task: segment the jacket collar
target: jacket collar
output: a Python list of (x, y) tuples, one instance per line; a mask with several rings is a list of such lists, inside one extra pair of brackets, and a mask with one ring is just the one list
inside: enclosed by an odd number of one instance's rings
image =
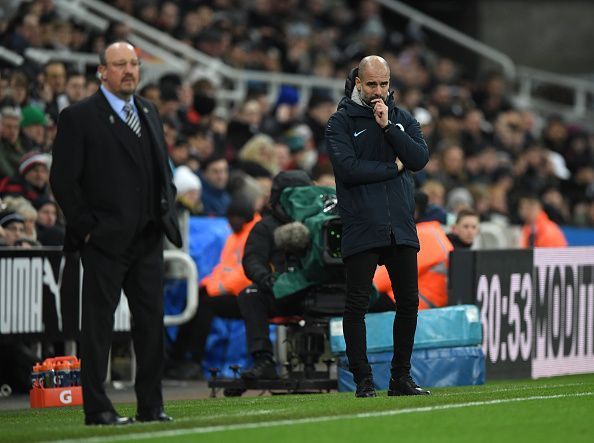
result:
[[(357, 94), (358, 100), (352, 100), (355, 95), (354, 89), (355, 91), (356, 78), (358, 74), (358, 68), (353, 68), (349, 73), (345, 81), (345, 95), (339, 103), (338, 110), (344, 107), (350, 117), (364, 117), (373, 118), (373, 109), (362, 102), (359, 102), (360, 98)], [(389, 91), (387, 103), (390, 115), (396, 108), (393, 96), (393, 91)]]

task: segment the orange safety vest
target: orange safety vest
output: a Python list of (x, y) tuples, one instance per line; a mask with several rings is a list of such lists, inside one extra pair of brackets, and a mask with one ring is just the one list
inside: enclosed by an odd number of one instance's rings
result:
[[(423, 309), (446, 306), (448, 301), (447, 292), (447, 269), (449, 265), (449, 254), (454, 248), (442, 228), (439, 222), (435, 221), (417, 223), (417, 233), (420, 245), (420, 250), (417, 256), (418, 266), (419, 309)], [(379, 292), (384, 292), (394, 301), (394, 296), (386, 266), (379, 266), (376, 270), (373, 282)]]
[(521, 247), (525, 248), (530, 247), (530, 236), (534, 234), (534, 247), (567, 247), (567, 241), (562, 231), (556, 223), (550, 220), (544, 210), (541, 210), (536, 219), (534, 226), (524, 225), (522, 229)]
[(242, 264), (242, 260), (248, 235), (253, 227), (261, 218), (260, 214), (255, 214), (253, 220), (245, 225), (239, 233), (231, 233), (227, 239), (221, 253), (220, 260), (213, 270), (211, 274), (205, 277), (201, 280), (200, 285), (205, 287), (206, 291), (209, 296), (216, 296), (228, 294), (237, 296), (241, 291), (252, 283), (246, 276)]

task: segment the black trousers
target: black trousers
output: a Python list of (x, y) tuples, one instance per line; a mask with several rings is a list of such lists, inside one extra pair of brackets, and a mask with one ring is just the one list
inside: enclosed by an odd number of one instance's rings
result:
[(201, 363), (207, 338), (210, 331), (212, 320), (214, 316), (231, 319), (240, 319), (242, 318), (239, 308), (238, 301), (238, 297), (234, 295), (222, 295), (210, 297), (202, 287), (199, 292), (199, 303), (196, 315), (188, 322), (180, 326), (179, 332), (171, 350), (171, 359), (180, 361), (190, 359), (199, 364)]
[(269, 319), (278, 316), (300, 315), (303, 311), (302, 303), (304, 294), (300, 292), (276, 299), (271, 292), (262, 290), (255, 285), (251, 285), (242, 291), (238, 296), (238, 300), (240, 311), (245, 321), (248, 350), (252, 355), (259, 352), (273, 353), (272, 344), (269, 337)]
[(125, 291), (132, 316), (132, 337), (136, 355), (137, 365), (135, 388), (138, 413), (149, 413), (163, 406), (161, 387), (164, 359), (163, 298), (163, 251), (161, 229), (154, 228), (143, 231), (124, 254), (111, 256), (98, 249), (91, 243), (84, 246), (81, 255), (84, 270), (82, 306), (81, 357), (81, 377), (85, 415), (114, 410), (103, 386), (106, 375), (114, 321), (114, 313), (120, 299), (121, 289)]
[(382, 263), (387, 267), (396, 301), (396, 315), (393, 326), (394, 353), (391, 366), (392, 378), (410, 373), (410, 364), (418, 313), (417, 251), (414, 247), (391, 245), (391, 246), (371, 249), (343, 259), (346, 269), (347, 297), (343, 321), (343, 331), (346, 344), (346, 353), (349, 363), (349, 369), (357, 382), (371, 375), (371, 370), (366, 353), (366, 329), (364, 319), (369, 307), (370, 297), (372, 293), (372, 281), (378, 263)]

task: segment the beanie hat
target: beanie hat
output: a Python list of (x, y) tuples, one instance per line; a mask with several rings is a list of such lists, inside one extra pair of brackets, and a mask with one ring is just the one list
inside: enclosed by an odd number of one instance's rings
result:
[(292, 106), (296, 105), (299, 101), (299, 93), (297, 89), (291, 86), (286, 85), (282, 85), (277, 99), (277, 105), (287, 104)]
[(13, 211), (3, 211), (1, 212), (0, 213), (0, 225), (3, 229), (4, 228), (8, 227), (11, 223), (17, 222), (24, 223), (24, 218), (19, 214)]
[(176, 168), (174, 175), (174, 184), (177, 189), (177, 194), (180, 195), (186, 192), (194, 190), (200, 191), (202, 187), (199, 177), (187, 166), (183, 165)]
[(22, 117), (21, 122), (21, 127), (24, 128), (33, 125), (40, 125), (44, 126), (47, 124), (47, 120), (43, 111), (39, 108), (32, 105), (27, 106), (22, 108), (21, 113)]
[(42, 196), (35, 199), (32, 203), (34, 208), (38, 211), (44, 206), (48, 204), (51, 204), (58, 208), (58, 203), (46, 196)]
[(283, 140), (285, 144), (289, 147), (291, 153), (295, 153), (300, 151), (304, 149), (308, 140), (312, 138), (312, 131), (306, 124), (301, 124), (296, 126), (285, 132)]
[(51, 156), (48, 154), (43, 154), (38, 151), (34, 151), (26, 154), (22, 157), (19, 166), (19, 175), (24, 176), (34, 167), (40, 164), (45, 166), (49, 169), (51, 162)]
[(447, 197), (447, 201), (446, 208), (449, 212), (455, 210), (457, 206), (463, 205), (469, 208), (473, 207), (474, 202), (471, 192), (465, 188), (459, 187), (451, 190)]

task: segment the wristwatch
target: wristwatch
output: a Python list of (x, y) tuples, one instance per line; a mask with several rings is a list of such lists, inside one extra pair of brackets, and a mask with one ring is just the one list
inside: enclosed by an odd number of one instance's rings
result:
[(386, 126), (383, 129), (384, 134), (387, 134), (394, 126), (394, 124), (390, 121), (392, 120), (388, 120), (388, 122)]

